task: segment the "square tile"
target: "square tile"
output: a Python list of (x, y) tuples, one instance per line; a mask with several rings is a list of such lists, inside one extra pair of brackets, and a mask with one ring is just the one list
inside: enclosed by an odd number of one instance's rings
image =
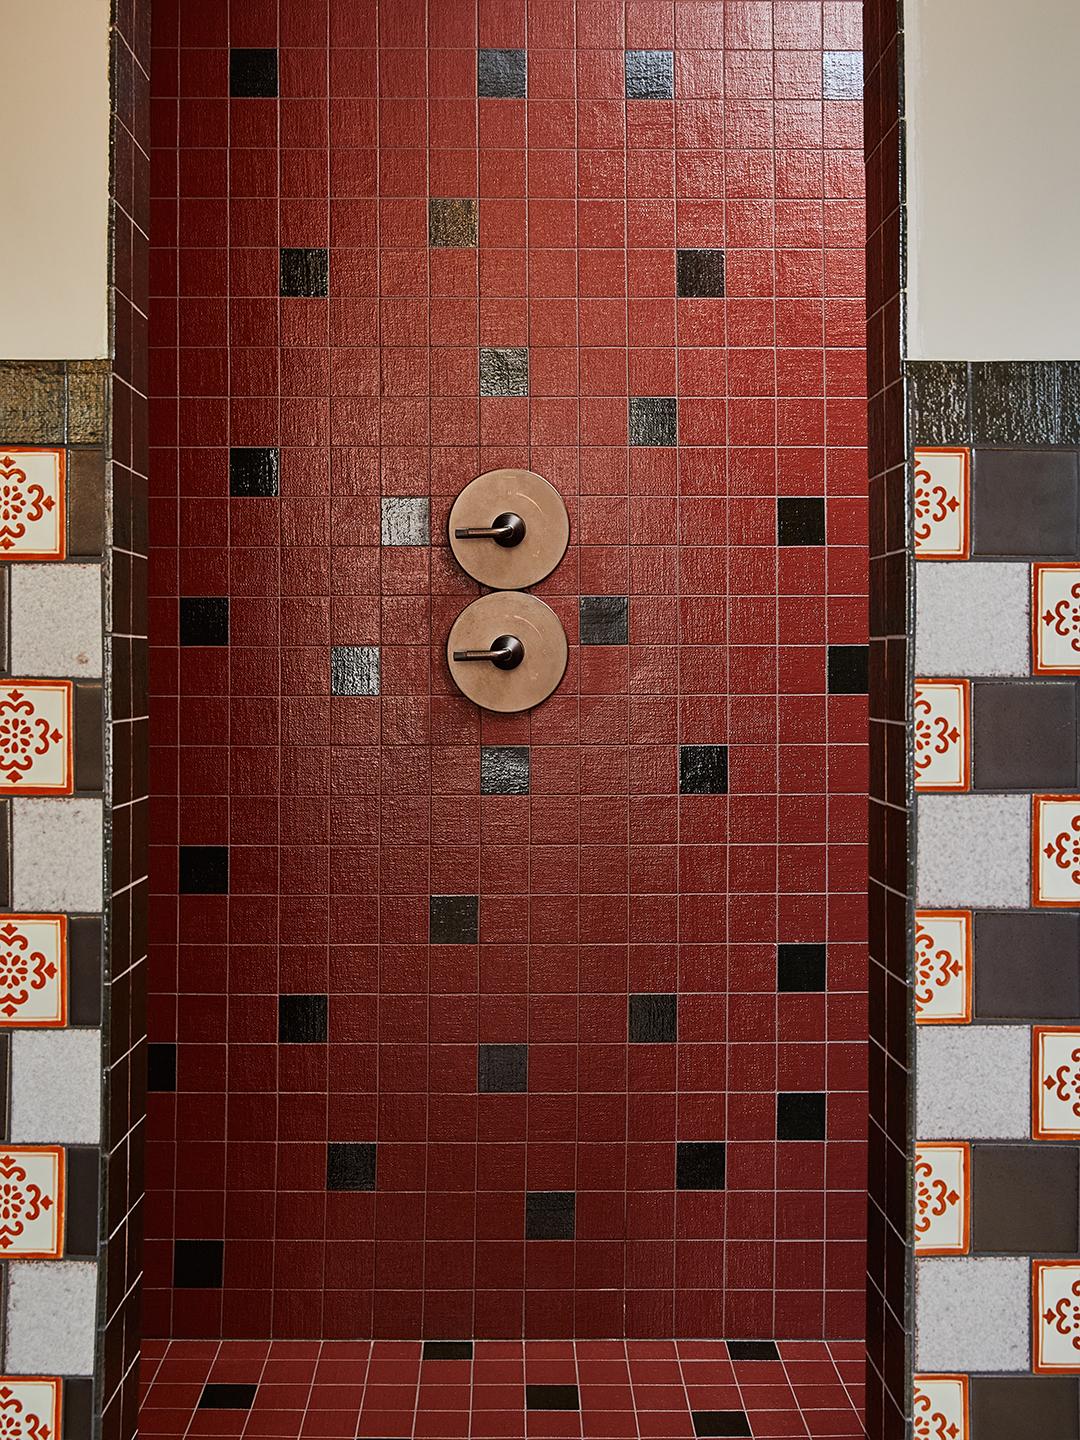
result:
[(1077, 1209), (1080, 1204), (1080, 1150), (1074, 1145), (974, 1145), (971, 1158), (971, 1248), (978, 1253), (1019, 1254), (1075, 1254), (1080, 1238)]
[(0, 915), (0, 1025), (8, 1027), (56, 1027), (65, 1025), (67, 1018), (67, 917), (60, 915), (21, 915)]
[(478, 201), (472, 198), (431, 198), (429, 202), (429, 245), (436, 248), (471, 248), (477, 246), (478, 220)]
[(355, 1192), (374, 1191), (376, 1187), (376, 1170), (377, 1148), (374, 1143), (362, 1142), (330, 1142), (327, 1147), (326, 1187), (328, 1191), (343, 1192)]
[(1080, 1261), (1057, 1261), (1033, 1260), (1032, 1265), (1033, 1309), (1033, 1369), (1036, 1374), (1080, 1373)]
[(481, 793), (485, 795), (529, 795), (530, 746), (481, 746)]
[(974, 918), (974, 1014), (982, 1019), (1022, 1019), (1052, 1022), (1069, 1021), (1080, 1018), (1080, 967), (1076, 964), (1080, 948), (1080, 917), (1075, 910), (1050, 911), (981, 911)]
[(1030, 1364), (1031, 1342), (1030, 1297), (1030, 1263), (1027, 1257), (974, 1257), (969, 1255), (918, 1257), (915, 1262), (916, 1306), (915, 1367), (918, 1372), (947, 1373), (979, 1371), (996, 1373), (1028, 1370)]
[(966, 1143), (923, 1143), (915, 1145), (915, 1194), (914, 1250), (917, 1255), (963, 1254), (967, 1252), (969, 1243), (970, 1191), (970, 1149)]
[(827, 652), (827, 685), (829, 694), (867, 694), (869, 689), (868, 676), (868, 645), (830, 645)]
[(826, 990), (827, 947), (823, 944), (801, 944), (779, 944), (777, 948), (777, 991), (783, 993), (808, 992), (818, 992)]
[(481, 1044), (478, 1048), (478, 1093), (528, 1093), (528, 1044)]
[(936, 680), (916, 679), (914, 683), (914, 786), (917, 791), (966, 791), (970, 785), (970, 701), (969, 682), (965, 680)]
[(58, 1377), (16, 1377), (0, 1376), (0, 1429), (11, 1440), (59, 1440), (61, 1417), (63, 1380)]
[(726, 1147), (724, 1142), (710, 1141), (677, 1142), (676, 1151), (676, 1190), (713, 1191), (724, 1190), (726, 1182)]
[(628, 100), (673, 99), (674, 68), (672, 51), (648, 50), (627, 50), (625, 54), (625, 95)]
[(863, 57), (860, 51), (824, 51), (822, 59), (823, 98), (827, 100), (858, 100), (863, 96)]
[(1033, 868), (1032, 872), (1033, 904), (1037, 906), (1075, 906), (1080, 904), (1080, 796), (1035, 795), (1033, 799), (1033, 822), (1032, 826)]
[(1078, 455), (1072, 450), (975, 450), (973, 457), (971, 496), (972, 520), (972, 555), (1042, 558), (1068, 558), (1077, 556), (1078, 498)]
[(1036, 564), (1032, 568), (1032, 670), (1034, 674), (1080, 674), (1080, 565)]
[(1023, 1025), (947, 1025), (917, 1027), (916, 1046), (919, 1081), (916, 1096), (916, 1135), (921, 1139), (952, 1139), (959, 1135), (989, 1139), (1018, 1139), (1030, 1137), (1032, 1120), (1031, 1075), (1032, 1056), (1031, 1029)]
[(916, 1375), (914, 1377), (914, 1400), (915, 1434), (922, 1440), (936, 1440), (938, 1436), (949, 1440), (969, 1440), (968, 1403), (968, 1377), (964, 1375)]
[(527, 1410), (566, 1411), (578, 1411), (580, 1407), (578, 1388), (576, 1384), (527, 1384), (525, 1388), (525, 1405)]
[(928, 676), (1028, 676), (1031, 670), (1030, 566), (1003, 562), (975, 564), (920, 563), (916, 565), (916, 626), (915, 673)]
[(328, 996), (324, 994), (281, 994), (278, 998), (278, 1044), (321, 1044), (327, 1041), (328, 1011)]
[(766, 1361), (779, 1361), (781, 1357), (775, 1342), (758, 1340), (740, 1341), (726, 1341), (729, 1358), (733, 1360)]
[(728, 747), (724, 745), (681, 745), (679, 749), (679, 794), (707, 795), (728, 794)]
[(250, 1410), (254, 1402), (257, 1390), (257, 1384), (227, 1383), (210, 1382), (204, 1385), (196, 1409), (201, 1410)]
[(1035, 1139), (1080, 1139), (1080, 1028), (1035, 1026), (1032, 1033), (1033, 1059), (1033, 1092), (1034, 1108), (1032, 1134)]
[(272, 447), (231, 447), (230, 452), (230, 495), (234, 498), (273, 498), (279, 495), (279, 449)]
[[(970, 1379), (971, 1440), (1014, 1440), (1018, 1436), (1038, 1436), (1040, 1440), (1080, 1440), (1080, 1384), (1076, 1377), (1067, 1375), (1029, 1375), (1007, 1376), (973, 1375)], [(958, 1440), (968, 1440), (966, 1433)]]
[(478, 895), (431, 895), (429, 905), (429, 940), (431, 944), (478, 944)]
[(525, 1240), (573, 1240), (575, 1236), (576, 1194), (572, 1192), (530, 1192), (526, 1193)]
[(967, 559), (969, 551), (969, 486), (970, 457), (967, 448), (915, 449), (914, 502), (914, 546), (917, 559)]
[(579, 597), (579, 645), (624, 645), (628, 643), (628, 597), (619, 595), (599, 596), (583, 596)]
[(0, 785), (9, 793), (40, 795), (72, 793), (74, 786), (72, 743), (72, 683), (58, 680), (16, 680), (0, 684)]
[(915, 915), (916, 930), (915, 943), (916, 976), (915, 991), (916, 1019), (917, 1024), (961, 1024), (970, 1022), (972, 1011), (972, 914), (968, 910), (946, 911), (916, 910)]
[(225, 596), (202, 596), (198, 597), (181, 597), (179, 601), (179, 645), (184, 646), (200, 646), (219, 647), (228, 646), (230, 641), (229, 614), (229, 598)]
[(179, 846), (179, 871), (178, 894), (227, 894), (229, 886), (229, 848), (225, 846)]
[(377, 696), (380, 692), (380, 652), (378, 646), (332, 646), (331, 651), (331, 694), (346, 696)]
[(224, 1249), (224, 1242), (219, 1240), (178, 1239), (174, 1241), (173, 1282), (174, 1288), (197, 1289), (220, 1289), (222, 1285)]
[(0, 1179), (4, 1200), (0, 1213), (0, 1254), (7, 1259), (58, 1258), (63, 1252), (64, 1220), (64, 1149), (56, 1146), (9, 1146), (0, 1148)]
[(279, 293), (282, 298), (324, 298), (328, 297), (329, 269), (328, 252), (326, 248), (308, 247), (282, 248), (280, 252), (280, 276)]
[(446, 1360), (471, 1361), (473, 1357), (473, 1341), (436, 1341), (428, 1340), (423, 1342), (422, 1360)]
[(230, 50), (230, 98), (276, 98), (278, 94), (278, 50), (269, 48), (256, 49), (234, 48)]
[(523, 49), (482, 49), (478, 49), (478, 96), (482, 98), (525, 98), (527, 83), (527, 51)]
[(675, 447), (678, 443), (678, 402), (676, 397), (630, 397), (628, 413), (629, 419), (628, 443), (632, 446), (643, 447)]
[(714, 1410), (712, 1411), (691, 1411), (691, 1418), (695, 1437), (751, 1437), (753, 1433), (745, 1411), (727, 1410)]
[(529, 392), (529, 350), (523, 347), (501, 348), (490, 348), (482, 347), (479, 352), (479, 393), (483, 397), (527, 396)]
[(380, 503), (381, 543), (385, 546), (425, 546), (430, 544), (430, 500), (426, 497), (384, 497)]
[(628, 998), (628, 1037), (631, 1044), (677, 1043), (678, 1034), (678, 998), (676, 994), (647, 993), (643, 994), (631, 994)]
[(777, 502), (777, 544), (782, 547), (793, 546), (824, 546), (826, 542), (825, 523), (825, 501), (823, 497), (801, 496), (797, 497), (778, 497)]
[(826, 1094), (821, 1092), (782, 1092), (777, 1094), (777, 1116), (776, 1139), (783, 1141), (811, 1141), (824, 1140), (826, 1131)]
[(687, 298), (723, 298), (725, 293), (725, 262), (724, 251), (719, 249), (681, 249), (676, 251), (676, 296)]
[(980, 681), (973, 684), (971, 718), (972, 781), (976, 789), (1072, 790), (1077, 786), (1077, 692), (1075, 682)]
[(917, 838), (919, 862), (916, 885), (916, 903), (920, 909), (1027, 908), (1031, 891), (1031, 800), (1024, 794), (920, 794), (917, 809)]
[(175, 1092), (177, 1088), (177, 1045), (173, 1043), (149, 1042), (147, 1049), (147, 1088), (149, 1092), (162, 1093)]
[(64, 449), (50, 449), (17, 447), (0, 450), (0, 558), (6, 561), (34, 560), (38, 561), (65, 559), (65, 511), (66, 457)]

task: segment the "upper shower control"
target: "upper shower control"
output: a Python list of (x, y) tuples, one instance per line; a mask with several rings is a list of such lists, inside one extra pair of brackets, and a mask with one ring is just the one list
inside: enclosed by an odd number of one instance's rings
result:
[(526, 470), (504, 469), (485, 473), (466, 485), (453, 504), (448, 521), (449, 543), (457, 561), (471, 577), (496, 590), (522, 590), (542, 580), (556, 568), (565, 553), (569, 538), (569, 517), (558, 492), (542, 477)]

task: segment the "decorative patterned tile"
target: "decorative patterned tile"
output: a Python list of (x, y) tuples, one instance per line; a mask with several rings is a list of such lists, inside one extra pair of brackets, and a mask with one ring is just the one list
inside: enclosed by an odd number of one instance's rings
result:
[(968, 1376), (959, 1375), (914, 1375), (914, 1440), (969, 1440)]
[(1033, 1368), (1036, 1373), (1045, 1374), (1080, 1372), (1080, 1261), (1036, 1261), (1032, 1262), (1033, 1308)]
[(0, 450), (0, 551), (5, 561), (64, 559), (65, 554), (65, 452), (61, 449), (16, 448)]
[(969, 553), (969, 492), (970, 457), (967, 448), (915, 449), (915, 509), (914, 532), (916, 556), (920, 559), (966, 559)]
[(915, 1230), (915, 1252), (919, 1255), (965, 1254), (969, 1247), (970, 1197), (970, 1146), (961, 1142), (921, 1143), (916, 1146), (915, 1167), (916, 1207)]
[(970, 1022), (972, 1013), (972, 912), (965, 911), (915, 911), (916, 933), (915, 947), (917, 974), (915, 992), (917, 1024), (953, 1024)]
[(970, 787), (970, 697), (969, 682), (957, 679), (939, 680), (916, 679), (914, 703), (915, 733), (915, 790), (920, 791), (967, 791)]
[(1075, 906), (1080, 904), (1080, 796), (1035, 795), (1033, 799), (1034, 809), (1032, 831), (1033, 859), (1032, 874), (1033, 902), (1035, 906)]
[(59, 1377), (12, 1377), (0, 1376), (0, 1432), (6, 1440), (55, 1440), (60, 1434), (62, 1381)]
[(1033, 1028), (1033, 1115), (1032, 1134), (1037, 1139), (1076, 1139), (1080, 1134), (1080, 1029), (1069, 1027), (1037, 1027)]
[(0, 1253), (5, 1258), (58, 1258), (63, 1252), (63, 1230), (64, 1150), (60, 1147), (9, 1146), (0, 1149)]
[(1080, 564), (1037, 564), (1033, 565), (1032, 588), (1032, 669), (1035, 674), (1080, 674)]
[(57, 1027), (66, 1024), (67, 917), (60, 915), (0, 915), (0, 1026)]
[(70, 794), (73, 789), (72, 747), (71, 742), (72, 682), (51, 680), (13, 680), (0, 685), (0, 788), (14, 794)]

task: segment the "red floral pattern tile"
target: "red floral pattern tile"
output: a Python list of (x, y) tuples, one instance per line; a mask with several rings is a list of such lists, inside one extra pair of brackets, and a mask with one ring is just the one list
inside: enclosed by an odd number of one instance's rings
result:
[(0, 789), (9, 794), (70, 794), (73, 788), (72, 711), (72, 684), (68, 681), (21, 679), (0, 684)]
[(63, 560), (66, 552), (65, 475), (65, 453), (64, 449), (19, 447), (0, 451), (0, 551), (5, 561), (32, 561)]

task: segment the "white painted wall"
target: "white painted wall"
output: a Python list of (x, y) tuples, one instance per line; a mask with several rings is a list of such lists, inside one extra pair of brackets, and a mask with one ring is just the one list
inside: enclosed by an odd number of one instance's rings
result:
[(109, 0), (0, 0), (0, 52), (4, 77), (0, 83), (0, 195), (4, 200), (0, 231), (0, 359), (87, 359), (107, 356), (107, 256), (109, 143)]
[(905, 73), (908, 147), (909, 267), (908, 354), (913, 359), (1059, 360), (1080, 358), (1080, 10), (1077, 0), (905, 0)]

